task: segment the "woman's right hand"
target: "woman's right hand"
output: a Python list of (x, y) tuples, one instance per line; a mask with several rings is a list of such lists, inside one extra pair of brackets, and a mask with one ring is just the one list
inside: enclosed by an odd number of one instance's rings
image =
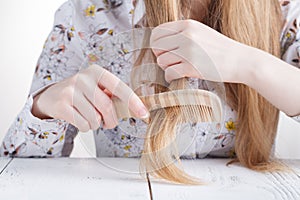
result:
[(98, 129), (103, 121), (103, 128), (111, 129), (118, 125), (118, 121), (115, 109), (111, 99), (113, 95), (119, 98), (124, 102), (128, 102), (128, 108), (139, 118), (148, 118), (149, 112), (140, 99), (129, 86), (128, 86), (113, 74), (101, 67), (96, 65), (92, 65), (89, 67), (79, 72), (73, 76), (50, 86), (35, 96), (32, 109), (32, 114), (41, 119), (53, 118), (56, 119), (62, 119), (75, 126), (82, 132), (86, 132), (91, 129), (94, 130)]

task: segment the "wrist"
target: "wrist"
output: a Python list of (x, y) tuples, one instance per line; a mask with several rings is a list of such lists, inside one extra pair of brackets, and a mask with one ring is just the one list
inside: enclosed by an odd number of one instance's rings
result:
[(263, 79), (265, 72), (269, 72), (271, 71), (265, 68), (268, 68), (271, 64), (271, 62), (270, 62), (272, 55), (262, 50), (252, 47), (249, 46), (247, 53), (248, 57), (246, 61), (244, 61), (244, 66), (242, 70), (239, 74), (239, 82), (255, 89), (257, 84), (259, 84)]
[(34, 97), (33, 98), (33, 102), (31, 111), (32, 115), (38, 118), (43, 120), (44, 119), (52, 119), (51, 117), (43, 113), (41, 109), (39, 104), (40, 102), (40, 97), (42, 93), (40, 93)]
[(231, 60), (227, 62), (231, 64), (226, 66), (233, 69), (229, 70), (229, 74), (225, 74), (223, 80), (224, 78), (224, 82), (234, 83), (238, 83), (248, 85), (252, 82), (256, 72), (257, 62), (259, 62), (259, 60), (257, 60), (258, 56), (259, 52), (258, 54), (259, 49), (254, 48), (250, 46), (240, 43), (239, 42), (237, 48), (233, 48), (231, 53), (235, 55), (236, 56), (226, 58)]

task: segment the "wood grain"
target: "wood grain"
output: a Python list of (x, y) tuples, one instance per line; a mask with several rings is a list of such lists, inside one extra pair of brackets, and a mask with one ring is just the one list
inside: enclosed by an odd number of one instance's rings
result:
[(300, 200), (300, 161), (284, 161), (287, 163), (295, 170), (290, 173), (260, 173), (252, 171), (236, 164), (227, 167), (226, 164), (228, 160), (218, 159), (204, 159), (200, 160), (184, 161), (184, 169), (191, 174), (201, 179), (207, 185), (201, 186), (181, 186), (175, 185), (171, 187), (168, 185), (152, 181), (153, 194), (155, 200), (162, 199), (166, 199), (170, 200), (175, 199), (210, 199), (251, 200)]
[[(14, 159), (11, 163), (5, 170), (0, 178), (0, 199), (17, 199), (44, 200), (48, 199), (54, 200), (65, 199), (80, 200), (85, 199), (92, 200), (107, 199), (144, 200), (149, 198), (147, 182), (141, 178), (138, 174), (129, 173), (117, 171), (104, 165), (110, 165), (115, 168), (117, 166), (121, 169), (133, 171), (138, 165), (138, 160), (126, 160), (122, 159), (116, 160), (105, 159), (100, 162), (94, 159), (63, 159)], [(121, 165), (125, 165), (124, 169)]]
[(0, 157), (0, 176), (1, 174), (1, 173), (5, 168), (11, 160), (13, 158)]
[[(203, 115), (210, 118), (200, 121), (221, 121), (222, 113), (222, 104), (220, 98), (215, 94), (209, 91), (197, 89), (187, 89), (185, 90), (177, 90), (156, 94), (148, 96), (140, 96), (140, 98), (144, 104), (150, 112), (154, 110), (164, 108), (178, 106), (196, 106), (203, 107)], [(119, 99), (113, 96), (112, 100), (115, 107), (117, 116), (119, 119), (133, 117), (134, 115), (128, 108), (127, 102), (123, 102)], [(212, 108), (212, 113), (207, 111)]]
[[(133, 172), (138, 172), (139, 159), (113, 158), (101, 158), (99, 162), (95, 159), (74, 159), (70, 158), (48, 159), (17, 159), (15, 158), (3, 172), (0, 178), (0, 199), (52, 199), (87, 199), (91, 200), (108, 199), (122, 199), (141, 200), (149, 199), (149, 194), (147, 181), (141, 178), (139, 174)], [(183, 160), (184, 169), (190, 174), (200, 178), (207, 184), (202, 186), (185, 186), (163, 183), (150, 177), (154, 200), (161, 199), (165, 200), (178, 199), (197, 199), (248, 200), (300, 200), (300, 161), (286, 161), (294, 171), (290, 173), (260, 173), (254, 172), (238, 165), (225, 166), (229, 159), (198, 159), (196, 160)]]

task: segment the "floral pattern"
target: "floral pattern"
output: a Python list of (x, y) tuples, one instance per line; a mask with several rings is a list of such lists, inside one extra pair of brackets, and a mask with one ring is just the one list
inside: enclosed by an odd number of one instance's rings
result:
[[(60, 119), (42, 120), (34, 117), (31, 112), (33, 97), (40, 91), (46, 87), (73, 75), (90, 64), (96, 63), (113, 73), (129, 85), (131, 67), (133, 63), (132, 53), (134, 49), (132, 45), (132, 36), (127, 31), (134, 27), (141, 27), (142, 17), (144, 13), (142, 1), (130, 0), (69, 0), (60, 7), (55, 14), (55, 21), (52, 30), (47, 39), (37, 64), (27, 102), (10, 127), (2, 143), (0, 150), (0, 155), (5, 156), (34, 157), (53, 157), (69, 155), (73, 146), (73, 140), (79, 129)], [(236, 112), (224, 103), (224, 114), (222, 123), (188, 123), (181, 125), (177, 142), (181, 158), (202, 158), (207, 156), (228, 157), (235, 156), (234, 147), (236, 124)], [(94, 132), (98, 156), (135, 157), (139, 157), (143, 150), (143, 143), (147, 126), (143, 121), (134, 118), (120, 119), (117, 128), (106, 130), (100, 128)], [(300, 52), (300, 0), (279, 0), (285, 20), (281, 38), (282, 59), (299, 68)], [(213, 87), (209, 87), (206, 81), (190, 78), (189, 82), (192, 88), (200, 88), (216, 92)], [(293, 117), (300, 122), (300, 116)]]

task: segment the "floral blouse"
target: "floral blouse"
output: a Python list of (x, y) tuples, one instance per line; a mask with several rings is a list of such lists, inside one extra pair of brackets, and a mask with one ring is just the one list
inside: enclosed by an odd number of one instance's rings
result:
[[(46, 119), (42, 120), (32, 115), (31, 110), (34, 96), (46, 87), (69, 77), (88, 66), (87, 63), (96, 63), (113, 73), (123, 81), (129, 83), (129, 75), (133, 63), (129, 52), (132, 42), (126, 33), (119, 37), (118, 33), (126, 32), (139, 24), (145, 12), (143, 1), (131, 0), (68, 0), (56, 11), (54, 26), (46, 41), (36, 67), (27, 101), (22, 109), (10, 127), (1, 145), (0, 156), (37, 157), (50, 157), (69, 156), (73, 148), (73, 141), (78, 132), (77, 128), (63, 120), (57, 119)], [(180, 127), (180, 135), (178, 141), (178, 146), (182, 153), (182, 158), (202, 158), (206, 156), (215, 156), (226, 157), (234, 155), (234, 148), (236, 112), (225, 103), (224, 109), (223, 123), (207, 123), (185, 124)], [(146, 130), (146, 124), (138, 119), (130, 118), (128, 119), (120, 119), (118, 126), (113, 129), (105, 130), (100, 127), (94, 134), (97, 152), (97, 156), (128, 157), (137, 157), (141, 154), (144, 140), (142, 136)], [(285, 19), (285, 25), (282, 32), (281, 44), (282, 48), (282, 59), (290, 64), (300, 68), (300, 0), (281, 0), (282, 11)], [(213, 91), (213, 88), (208, 88), (205, 81), (191, 78), (189, 82), (193, 88), (208, 89)], [(300, 116), (295, 116), (294, 119), (300, 122)]]

